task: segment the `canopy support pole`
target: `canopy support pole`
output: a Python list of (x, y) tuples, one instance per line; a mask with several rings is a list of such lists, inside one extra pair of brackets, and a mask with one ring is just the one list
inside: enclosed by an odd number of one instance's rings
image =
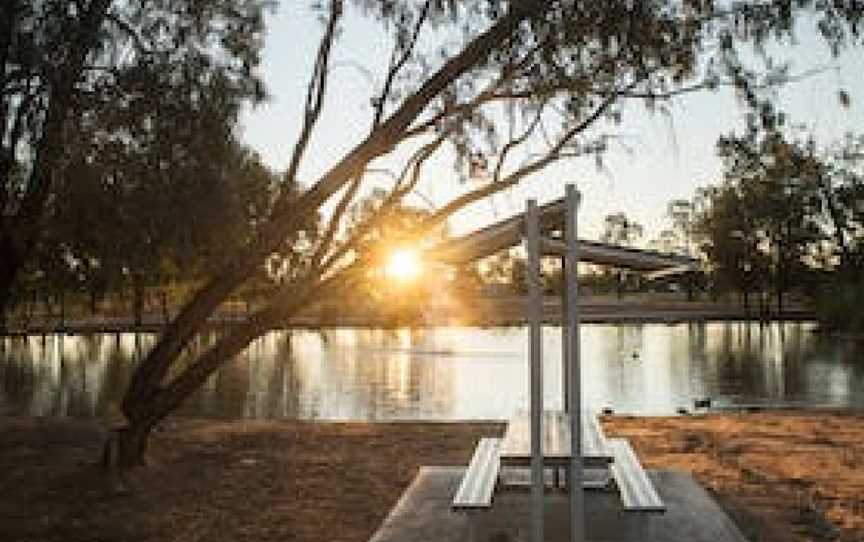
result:
[(527, 255), (528, 307), (530, 362), (529, 378), (530, 386), (531, 475), (532, 527), (532, 542), (544, 542), (544, 473), (542, 439), (543, 393), (542, 332), (542, 295), (540, 275), (540, 238), (539, 215), (536, 199), (527, 201), (525, 220), (525, 247)]
[(571, 446), (569, 486), (570, 498), (570, 542), (585, 542), (585, 522), (582, 450), (582, 426), (580, 338), (578, 304), (578, 238), (577, 224), (580, 195), (573, 184), (567, 184), (566, 189), (566, 218), (564, 235), (567, 248), (564, 267), (567, 271), (565, 277), (567, 338), (569, 345), (564, 354), (569, 368), (568, 377), (565, 381), (568, 388)]

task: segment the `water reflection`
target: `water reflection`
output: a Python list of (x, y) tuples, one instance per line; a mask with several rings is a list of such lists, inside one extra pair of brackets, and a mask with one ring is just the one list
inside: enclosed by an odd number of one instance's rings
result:
[[(210, 379), (182, 409), (184, 414), (240, 418), (359, 419), (502, 419), (527, 406), (527, 332), (522, 328), (437, 328), (413, 330), (339, 329), (269, 333)], [(791, 402), (864, 407), (864, 366), (857, 364), (862, 348), (854, 343), (820, 340), (807, 324), (712, 323), (672, 325), (587, 325), (582, 328), (583, 400), (594, 407), (611, 406), (623, 412), (666, 413), (691, 404), (694, 397), (709, 396), (722, 403)], [(0, 413), (42, 415), (99, 416), (116, 408), (131, 371), (156, 339), (151, 335), (106, 335), (0, 338)], [(544, 334), (546, 404), (551, 408), (561, 407), (561, 330), (547, 327)], [(190, 347), (189, 355), (204, 348), (217, 337), (205, 334)]]

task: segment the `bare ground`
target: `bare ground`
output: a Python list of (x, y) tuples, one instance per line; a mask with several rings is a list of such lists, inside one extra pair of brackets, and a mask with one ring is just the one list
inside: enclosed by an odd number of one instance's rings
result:
[(864, 414), (840, 412), (810, 412), (790, 411), (659, 418), (609, 417), (604, 420), (607, 434), (627, 436), (646, 467), (690, 471), (704, 485), (710, 489), (750, 536), (751, 541), (794, 542), (833, 540), (853, 542), (864, 542)]
[(501, 424), (389, 424), (273, 422), (254, 423), (175, 420), (152, 440), (149, 466), (134, 472), (130, 480), (132, 491), (126, 495), (113, 495), (95, 463), (100, 454), (101, 434), (93, 423), (67, 420), (0, 418), (0, 541), (103, 541), (256, 541), (366, 541), (423, 464), (466, 465), (478, 436), (501, 433)]
[[(477, 437), (500, 434), (502, 424), (397, 423), (393, 424), (274, 422), (227, 422), (187, 419), (173, 420), (153, 438), (149, 465), (130, 476), (131, 492), (119, 495), (113, 492), (96, 465), (104, 433), (90, 420), (0, 418), (0, 541), (305, 541), (366, 541), (422, 465), (466, 465)], [(644, 462), (651, 467), (688, 470), (713, 491), (747, 531), (752, 541), (799, 542), (814, 540), (864, 541), (864, 414), (781, 412), (750, 414), (714, 414), (702, 417), (646, 418), (615, 417), (604, 420), (608, 434), (628, 436)]]

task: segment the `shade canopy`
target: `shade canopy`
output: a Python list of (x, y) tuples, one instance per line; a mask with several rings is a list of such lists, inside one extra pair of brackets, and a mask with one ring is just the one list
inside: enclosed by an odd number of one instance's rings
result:
[[(698, 261), (689, 257), (580, 239), (578, 243), (578, 255), (580, 261), (601, 265), (620, 267), (649, 272), (648, 278), (661, 278), (695, 271)], [(524, 212), (469, 234), (454, 238), (441, 243), (427, 252), (427, 257), (439, 262), (457, 265), (478, 260), (521, 243), (524, 233)], [(545, 234), (540, 248), (544, 255), (564, 256), (566, 249), (565, 243), (556, 235), (564, 225), (566, 201), (561, 198), (538, 208), (541, 233)]]

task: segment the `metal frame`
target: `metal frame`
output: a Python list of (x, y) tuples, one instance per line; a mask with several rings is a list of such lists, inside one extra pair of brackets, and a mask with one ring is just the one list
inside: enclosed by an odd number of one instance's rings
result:
[(532, 506), (532, 534), (534, 542), (544, 542), (544, 474), (542, 437), (543, 389), (542, 338), (542, 297), (540, 271), (540, 237), (539, 214), (536, 200), (527, 200), (525, 219), (525, 246), (527, 255), (528, 303), (530, 358), (529, 368), (531, 427), (531, 484)]
[[(577, 224), (580, 196), (574, 185), (566, 185), (564, 240), (554, 240), (562, 259), (562, 268), (565, 278), (565, 291), (562, 305), (563, 377), (562, 385), (564, 405), (570, 416), (571, 432), (569, 475), (571, 542), (585, 542), (585, 526), (581, 426), (581, 378), (577, 270), (579, 257), (578, 250)], [(527, 253), (528, 307), (530, 360), (529, 367), (531, 430), (532, 541), (544, 542), (544, 492), (545, 486), (542, 441), (543, 397), (542, 325), (542, 295), (540, 275), (540, 258), (550, 241), (541, 236), (540, 216), (536, 200), (528, 200), (524, 220), (524, 245)]]

